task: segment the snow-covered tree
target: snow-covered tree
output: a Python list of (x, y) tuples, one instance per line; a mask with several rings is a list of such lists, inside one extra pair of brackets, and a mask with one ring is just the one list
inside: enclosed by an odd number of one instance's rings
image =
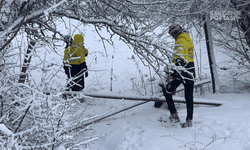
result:
[[(10, 42), (22, 29), (28, 36), (31, 39), (53, 45), (54, 40), (62, 38), (63, 36), (55, 23), (65, 17), (77, 20), (85, 24), (93, 24), (97, 31), (105, 28), (110, 33), (111, 37), (110, 39), (101, 38), (113, 44), (111, 35), (118, 34), (124, 42), (133, 47), (134, 52), (139, 56), (144, 63), (151, 65), (157, 72), (161, 65), (173, 65), (169, 63), (174, 52), (173, 49), (173, 43), (167, 40), (168, 34), (167, 35), (168, 27), (174, 22), (178, 22), (189, 29), (192, 25), (192, 24), (202, 22), (199, 17), (203, 13), (207, 11), (203, 9), (209, 4), (203, 6), (190, 1), (181, 2), (177, 1), (143, 1), (117, 0), (113, 1), (109, 0), (87, 1), (77, 1), (73, 0), (69, 1), (65, 0), (59, 1), (36, 1), (32, 0), (26, 1), (11, 1), (6, 1), (5, 5), (2, 5), (2, 18), (1, 29), (1, 37), (5, 37), (5, 42), (2, 42), (1, 50), (10, 43)], [(11, 12), (7, 10), (16, 10)], [(194, 20), (195, 16), (199, 18)], [(13, 7), (16, 9), (11, 9)]]
[(172, 44), (167, 39), (168, 35), (167, 32), (168, 28), (173, 22), (177, 22), (187, 28), (194, 27), (198, 29), (204, 24), (203, 20), (203, 16), (214, 10), (218, 10), (218, 11), (227, 9), (232, 11), (237, 10), (242, 12), (244, 21), (241, 21), (240, 28), (246, 33), (241, 33), (244, 37), (248, 36), (248, 24), (247, 14), (248, 5), (247, 1), (240, 1), (240, 4), (237, 0), (213, 1), (200, 0), (196, 1), (188, 0), (183, 2), (178, 0), (172, 1), (163, 1), (159, 0), (155, 1), (151, 0), (146, 1), (140, 0), (135, 1), (127, 0), (100, 0), (96, 1), (88, 0), (84, 1), (72, 0), (71, 1), (65, 0), (40, 1), (30, 0), (26, 1), (18, 0), (6, 1), (1, 1), (1, 25), (0, 23), (1, 36), (3, 40), (0, 49), (1, 51), (17, 34), (20, 30), (24, 30), (30, 38), (53, 45), (53, 40), (62, 39), (63, 35), (56, 25), (57, 21), (61, 20), (65, 17), (77, 20), (85, 24), (93, 24), (97, 31), (105, 28), (110, 33), (111, 37), (110, 39), (102, 39), (113, 44), (112, 39), (112, 35), (115, 34), (119, 35), (123, 41), (133, 47), (134, 51), (145, 63), (149, 63), (156, 71), (161, 63), (169, 66), (169, 60), (173, 53)]
[(250, 16), (249, 9), (250, 5), (249, 1), (243, 0), (231, 0), (227, 1), (227, 5), (223, 8), (224, 7), (220, 8), (216, 7), (212, 10), (228, 11), (231, 13), (226, 12), (227, 15), (223, 17), (230, 17), (233, 19), (225, 20), (227, 19), (213, 20), (211, 21), (212, 31), (213, 31), (214, 43), (219, 46), (217, 47), (222, 49), (222, 52), (226, 54), (232, 59), (229, 63), (232, 64), (220, 68), (223, 70), (227, 71), (227, 74), (232, 80), (233, 86), (236, 91), (242, 90), (238, 87), (240, 84), (240, 87), (249, 86), (249, 80), (250, 58), (250, 50), (249, 52), (250, 44)]
[[(53, 147), (66, 141), (71, 146), (75, 145), (68, 139), (61, 138), (62, 133), (66, 133), (66, 131), (62, 130), (67, 119), (68, 105), (57, 97), (48, 99), (37, 89), (32, 89), (29, 85), (16, 84), (19, 76), (11, 74), (7, 68), (9, 64), (13, 65), (12, 57), (22, 57), (18, 55), (9, 55), (9, 53), (15, 49), (12, 45), (13, 39), (19, 36), (29, 43), (36, 40), (36, 46), (50, 46), (52, 52), (56, 49), (55, 43), (59, 40), (63, 41), (64, 35), (61, 30), (57, 25), (58, 22), (64, 22), (67, 18), (76, 20), (82, 23), (82, 25), (91, 24), (95, 27), (96, 33), (105, 30), (110, 33), (110, 38), (104, 38), (99, 34), (103, 41), (114, 44), (112, 39), (113, 35), (118, 35), (120, 39), (130, 46), (143, 63), (152, 67), (158, 74), (162, 65), (172, 68), (176, 68), (171, 61), (174, 53), (174, 49), (173, 41), (169, 41), (168, 29), (171, 24), (175, 22), (180, 24), (188, 30), (194, 27), (200, 32), (204, 22), (203, 17), (213, 10), (223, 10), (225, 9), (241, 11), (244, 17), (242, 17), (243, 23), (226, 23), (212, 24), (213, 31), (218, 31), (224, 39), (236, 39), (232, 45), (228, 44), (228, 40), (220, 41), (221, 46), (232, 49), (237, 55), (248, 56), (244, 58), (249, 62), (249, 52), (246, 53), (249, 48), (249, 1), (229, 0), (222, 1), (218, 0), (213, 1), (203, 0), (189, 0), (183, 1), (175, 0), (171, 1), (157, 0), (73, 0), (1, 0), (0, 5), (0, 49), (1, 93), (0, 97), (1, 101), (1, 115), (0, 121), (5, 123), (8, 128), (18, 137), (16, 141), (21, 144), (25, 136), (26, 142), (31, 148), (38, 145), (32, 145), (33, 140), (40, 144), (39, 146), (44, 148)], [(58, 113), (55, 108), (60, 108), (65, 111)], [(29, 59), (32, 53), (27, 52), (26, 55)], [(43, 136), (44, 131), (47, 131)], [(35, 138), (31, 139), (32, 135)]]
[(250, 47), (250, 18), (249, 9), (250, 5), (248, 1), (231, 0), (229, 4), (230, 4), (229, 9), (234, 12), (239, 11), (238, 15), (239, 15), (237, 19), (228, 21), (228, 20), (215, 21), (213, 25), (215, 33), (217, 36), (218, 45), (222, 46), (226, 51), (226, 52), (230, 57), (244, 66), (245, 66), (249, 68), (250, 64), (249, 51), (248, 51)]

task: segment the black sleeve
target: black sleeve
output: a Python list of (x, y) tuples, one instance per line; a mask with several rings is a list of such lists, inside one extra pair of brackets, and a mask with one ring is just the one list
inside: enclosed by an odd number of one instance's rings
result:
[(179, 73), (175, 70), (172, 71), (174, 72), (169, 75), (173, 77), (178, 77), (179, 75)]
[[(86, 62), (83, 62), (82, 64), (80, 64), (81, 69), (85, 71), (85, 77), (88, 77), (88, 69), (87, 68)], [(85, 70), (84, 69), (85, 69)]]
[(88, 69), (87, 68), (86, 62), (84, 62), (80, 64), (81, 69), (86, 69), (84, 68)]
[(69, 74), (69, 70), (68, 66), (64, 66), (63, 69), (64, 67), (65, 73), (68, 77), (69, 78), (70, 78)]

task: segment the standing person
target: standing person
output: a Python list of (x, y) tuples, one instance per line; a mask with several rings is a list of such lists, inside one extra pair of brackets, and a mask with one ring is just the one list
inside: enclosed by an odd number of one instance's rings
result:
[(84, 47), (84, 37), (80, 34), (76, 34), (75, 33), (74, 38), (70, 46), (68, 44), (66, 47), (64, 51), (64, 58), (63, 60), (65, 73), (67, 74), (69, 81), (68, 86), (67, 84), (68, 89), (67, 90), (77, 91), (81, 91), (84, 87), (84, 77), (88, 77), (88, 72), (86, 63), (85, 58), (88, 54), (88, 50)]
[(169, 75), (167, 79), (167, 83), (166, 87), (163, 87), (163, 92), (168, 105), (169, 110), (171, 115), (170, 114), (169, 120), (174, 123), (178, 123), (181, 121), (180, 120), (173, 101), (172, 94), (180, 84), (183, 84), (185, 89), (185, 96), (187, 112), (186, 122), (181, 124), (182, 127), (191, 127), (192, 125), (193, 113), (193, 92), (194, 84), (195, 72), (193, 56), (193, 48), (194, 50), (193, 44), (190, 37), (182, 28), (179, 24), (172, 24), (169, 29), (169, 33), (175, 40), (175, 50), (176, 52), (174, 56), (174, 62), (176, 66), (181, 66), (185, 68), (185, 69), (181, 71), (173, 70), (173, 72)]

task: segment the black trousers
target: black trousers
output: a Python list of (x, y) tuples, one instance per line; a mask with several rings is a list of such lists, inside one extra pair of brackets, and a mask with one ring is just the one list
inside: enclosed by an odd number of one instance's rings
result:
[(171, 114), (173, 114), (177, 112), (173, 101), (172, 94), (181, 83), (184, 85), (185, 91), (185, 96), (187, 112), (187, 116), (186, 119), (193, 119), (193, 97), (194, 81), (186, 79), (175, 78), (170, 82), (172, 83), (168, 83), (165, 88), (162, 89), (166, 100)]
[(84, 83), (85, 85), (84, 80), (85, 73), (87, 70), (86, 64), (85, 62), (79, 65), (70, 65), (70, 68), (69, 66), (65, 66), (64, 68), (65, 72), (67, 75), (69, 79), (69, 81), (67, 85), (67, 90), (78, 91), (82, 91), (80, 90), (84, 89)]

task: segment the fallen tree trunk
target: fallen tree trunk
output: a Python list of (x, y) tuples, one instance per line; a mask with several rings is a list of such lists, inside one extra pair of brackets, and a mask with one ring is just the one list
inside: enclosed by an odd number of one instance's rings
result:
[[(64, 96), (71, 96), (82, 95), (96, 98), (111, 99), (119, 99), (140, 101), (153, 101), (166, 102), (165, 97), (154, 97), (144, 96), (140, 97), (136, 96), (128, 96), (120, 94), (116, 95), (100, 94), (93, 94), (81, 92), (71, 91), (65, 91), (65, 92), (61, 94)], [(224, 102), (222, 101), (206, 99), (202, 99), (194, 98), (194, 104), (206, 105), (219, 106), (223, 105)], [(173, 97), (174, 101), (174, 103), (186, 103), (185, 99), (182, 97)], [(48, 91), (46, 92), (43, 93), (47, 95), (54, 94)]]
[[(120, 113), (133, 108), (147, 103), (151, 101), (159, 101), (166, 102), (165, 99), (166, 98), (158, 97), (135, 97), (137, 96), (131, 97), (126, 96), (118, 95), (120, 96), (114, 95), (110, 95), (92, 94), (88, 94), (81, 92), (69, 91), (67, 91), (61, 94), (64, 96), (68, 96), (72, 97), (76, 96), (83, 97), (90, 97), (104, 99), (112, 99), (127, 100), (144, 101), (126, 108), (119, 110), (96, 119), (85, 122), (83, 122), (72, 128), (68, 129), (67, 130), (67, 131), (62, 132), (61, 135), (65, 134), (69, 132), (76, 131), (86, 127), (87, 126), (102, 121), (102, 120)], [(195, 104), (199, 104), (216, 106), (220, 106), (224, 103), (221, 101), (212, 100), (200, 99), (194, 99), (197, 100), (193, 103)], [(185, 103), (185, 100), (181, 99), (183, 98), (174, 97), (175, 100), (173, 101), (176, 103)], [(52, 92), (47, 91), (49, 92), (44, 92), (44, 94), (49, 95), (54, 93)], [(210, 101), (211, 102), (206, 102), (206, 101)], [(196, 101), (199, 100), (201, 101)]]
[(142, 102), (137, 104), (136, 104), (126, 108), (116, 111), (107, 115), (103, 116), (99, 118), (94, 119), (90, 121), (85, 122), (77, 124), (78, 125), (72, 128), (68, 129), (60, 134), (61, 135), (68, 134), (66, 133), (71, 132), (79, 130), (85, 128), (85, 127), (99, 122), (102, 121), (102, 120), (115, 115), (125, 111), (133, 108), (144, 104), (149, 102)]
[[(99, 118), (94, 119), (86, 122), (80, 123), (76, 126), (67, 130), (67, 131), (61, 133), (61, 135), (65, 134), (65, 133), (79, 130), (86, 127), (86, 126), (97, 123), (107, 118), (115, 115), (125, 111), (133, 108), (147, 103), (151, 101), (159, 101), (166, 102), (164, 98), (158, 98), (140, 97), (135, 97), (119, 96), (103, 95), (97, 94), (99, 95), (89, 94), (85, 94), (81, 92), (75, 92), (69, 91), (71, 92), (66, 91), (68, 92), (64, 92), (63, 95), (70, 96), (82, 96), (80, 95), (86, 96), (103, 99), (110, 99), (129, 100), (144, 101), (131, 106), (114, 112), (106, 115)], [(197, 101), (193, 103), (196, 104), (201, 104), (206, 105), (221, 106), (223, 103), (220, 101), (216, 101), (214, 100), (216, 102), (207, 102)], [(185, 103), (185, 101), (180, 98), (175, 98), (174, 102), (179, 103)], [(200, 99), (198, 100), (208, 101), (210, 101), (205, 99)], [(45, 93), (48, 94), (49, 94), (49, 92)], [(209, 100), (212, 101), (214, 101), (213, 100)]]
[[(145, 101), (153, 101), (166, 102), (165, 97), (136, 97), (120, 96), (116, 96), (104, 95), (88, 94), (83, 94), (90, 97), (98, 98), (113, 99), (121, 99), (128, 100)], [(198, 99), (194, 99), (194, 104), (210, 105), (215, 106), (220, 106), (224, 103), (217, 102), (219, 101), (214, 102), (210, 100)], [(183, 99), (179, 97), (173, 97), (174, 101), (174, 103), (186, 103), (185, 99)]]

